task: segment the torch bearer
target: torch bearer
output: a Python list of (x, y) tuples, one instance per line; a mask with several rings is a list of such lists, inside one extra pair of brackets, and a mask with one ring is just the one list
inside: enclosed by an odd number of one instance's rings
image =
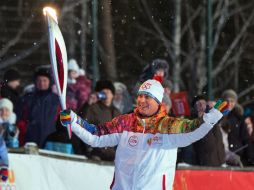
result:
[[(57, 19), (56, 12), (53, 8), (49, 7), (45, 7), (43, 10), (44, 15), (45, 15), (48, 28), (48, 39), (50, 58), (51, 65), (55, 83), (56, 85), (59, 98), (62, 110), (66, 110), (66, 98), (67, 76), (68, 72), (67, 61), (67, 55), (65, 43), (61, 32), (59, 28)], [(70, 139), (72, 134), (71, 125), (68, 125), (67, 129), (69, 137)]]

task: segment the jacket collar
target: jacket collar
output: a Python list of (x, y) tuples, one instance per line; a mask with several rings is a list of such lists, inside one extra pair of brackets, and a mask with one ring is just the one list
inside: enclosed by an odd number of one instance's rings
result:
[(134, 110), (134, 114), (137, 116), (138, 120), (141, 120), (142, 119), (146, 121), (144, 122), (150, 125), (156, 124), (159, 121), (164, 117), (167, 116), (166, 110), (164, 105), (160, 105), (160, 107), (158, 111), (159, 112), (155, 112), (157, 113), (149, 117), (145, 118), (141, 118), (137, 108)]

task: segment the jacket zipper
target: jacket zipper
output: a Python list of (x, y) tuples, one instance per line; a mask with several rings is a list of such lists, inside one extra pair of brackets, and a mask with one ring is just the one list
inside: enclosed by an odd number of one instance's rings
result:
[[(142, 146), (144, 142), (144, 135), (146, 127), (146, 124), (145, 119), (141, 119), (142, 124), (143, 128), (143, 130), (142, 134), (143, 134), (142, 138), (140, 142), (141, 142), (140, 146), (140, 150), (142, 149)], [(134, 190), (136, 189), (136, 180), (138, 180), (136, 175), (137, 175), (138, 170), (139, 172), (139, 166), (138, 168), (136, 164), (135, 163), (136, 169), (134, 172), (133, 176), (134, 180), (132, 188)], [(137, 156), (137, 160), (139, 161), (141, 157), (141, 153), (142, 151), (136, 150), (138, 151)]]

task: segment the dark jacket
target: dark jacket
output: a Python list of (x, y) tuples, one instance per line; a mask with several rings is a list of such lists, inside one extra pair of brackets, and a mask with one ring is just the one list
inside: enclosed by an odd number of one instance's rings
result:
[(224, 162), (225, 164), (225, 154), (224, 147), (222, 139), (222, 136), (219, 125), (215, 125), (207, 135), (198, 141), (194, 143), (193, 144), (194, 149), (196, 157), (196, 164), (202, 166), (221, 166)]
[[(87, 112), (84, 118), (86, 118), (90, 124), (91, 123), (97, 125), (105, 122), (110, 121), (115, 117), (121, 114), (119, 110), (113, 106), (108, 107), (101, 102), (100, 101), (88, 107)], [(87, 156), (90, 157), (98, 157), (103, 160), (109, 161), (113, 161), (115, 157), (115, 148), (109, 147), (107, 148), (92, 148), (90, 152)]]
[(219, 122), (219, 124), (226, 133), (228, 133), (228, 138), (229, 150), (236, 153), (240, 156), (243, 156), (243, 154), (245, 150), (241, 150), (242, 147), (248, 143), (248, 137), (246, 125), (244, 123), (244, 119), (242, 115), (238, 113), (234, 108), (232, 111)]
[(25, 95), (21, 99), (18, 105), (17, 118), (17, 125), (20, 130), (20, 144), (22, 145), (26, 142), (33, 142), (37, 143), (40, 148), (44, 147), (45, 140), (48, 135), (52, 133), (56, 130), (55, 126), (56, 126), (57, 115), (58, 115), (60, 109), (58, 96), (49, 90), (45, 91), (37, 91), (29, 93)]
[(98, 101), (98, 102), (88, 107), (87, 112), (85, 117), (88, 121), (90, 123), (97, 125), (100, 123), (104, 123), (105, 122), (110, 121), (115, 117), (121, 114), (119, 110), (113, 106), (107, 107), (109, 106), (104, 105), (102, 102)]

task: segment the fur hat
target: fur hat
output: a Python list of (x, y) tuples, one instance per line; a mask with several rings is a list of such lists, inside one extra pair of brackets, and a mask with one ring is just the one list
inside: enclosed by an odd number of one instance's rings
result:
[(79, 67), (76, 60), (74, 59), (70, 59), (68, 63), (68, 71), (72, 70), (73, 71), (77, 71), (75, 72), (79, 73)]
[(9, 109), (10, 112), (13, 112), (13, 104), (10, 100), (6, 98), (2, 98), (1, 100), (0, 98), (0, 109), (5, 108)]
[(102, 91), (104, 89), (110, 89), (113, 94), (115, 94), (115, 88), (112, 82), (108, 80), (99, 80), (101, 81), (97, 81), (95, 88), (95, 91), (98, 92)]
[(138, 93), (138, 95), (140, 94), (144, 94), (149, 96), (153, 98), (157, 102), (160, 104), (161, 104), (164, 92), (164, 88), (162, 87), (161, 83), (156, 80), (151, 79), (146, 81), (140, 86)]
[(11, 81), (18, 80), (20, 79), (20, 75), (19, 72), (14, 69), (10, 69), (8, 70), (7, 70), (4, 74), (3, 78), (6, 83)]
[(234, 100), (236, 101), (234, 102), (237, 102), (238, 96), (235, 91), (231, 89), (228, 89), (224, 91), (222, 95), (223, 100), (224, 99), (231, 98)]
[(46, 66), (45, 65), (37, 67), (34, 75), (36, 79), (38, 76), (44, 76), (50, 79), (50, 82), (52, 78), (51, 77), (51, 71), (50, 66)]
[(194, 107), (197, 101), (202, 100), (208, 101), (207, 97), (205, 96), (207, 95), (201, 94), (200, 95), (194, 96), (194, 97), (191, 104), (192, 106), (193, 107)]
[(152, 63), (146, 65), (144, 68), (140, 77), (140, 81), (143, 82), (149, 79), (152, 79), (157, 70), (162, 69), (164, 72), (164, 78), (162, 79), (167, 79), (168, 75), (168, 73), (169, 65), (167, 61), (163, 59), (156, 59), (152, 61)]

